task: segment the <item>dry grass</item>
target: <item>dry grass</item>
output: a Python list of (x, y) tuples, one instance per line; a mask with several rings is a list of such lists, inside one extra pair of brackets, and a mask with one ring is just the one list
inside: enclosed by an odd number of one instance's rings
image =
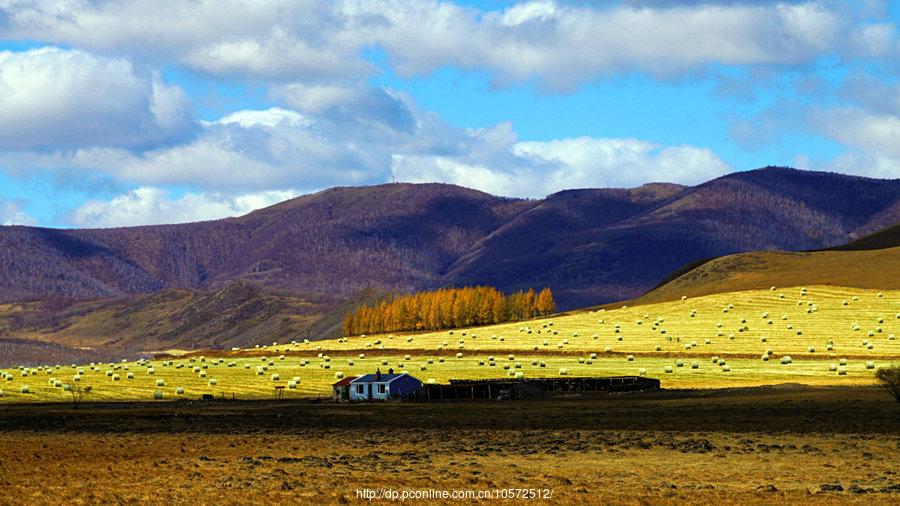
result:
[[(441, 489), (548, 488), (554, 504), (745, 503), (896, 504), (900, 486), (896, 465), (900, 441), (897, 405), (876, 389), (793, 389), (728, 392), (701, 399), (652, 396), (601, 400), (482, 403), (347, 405), (228, 403), (205, 405), (107, 406), (74, 411), (62, 407), (6, 408), (0, 412), (0, 485), (9, 504), (159, 502), (205, 504), (272, 503), (357, 503), (356, 488)], [(845, 491), (822, 491), (836, 483)]]

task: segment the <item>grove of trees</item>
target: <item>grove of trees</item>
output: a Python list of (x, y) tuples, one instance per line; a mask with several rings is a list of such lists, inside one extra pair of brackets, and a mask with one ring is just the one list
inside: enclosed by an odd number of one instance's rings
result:
[(520, 291), (507, 295), (492, 287), (477, 286), (473, 287), (443, 289), (400, 296), (372, 305), (364, 305), (348, 313), (344, 320), (343, 327), (345, 335), (373, 334), (400, 331), (433, 330), (499, 323), (526, 319), (553, 313), (556, 309), (551, 290), (545, 287), (538, 295), (534, 290)]

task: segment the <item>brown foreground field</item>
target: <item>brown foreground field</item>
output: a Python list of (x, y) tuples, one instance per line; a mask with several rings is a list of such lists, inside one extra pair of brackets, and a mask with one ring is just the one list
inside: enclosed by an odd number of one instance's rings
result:
[[(605, 396), (591, 399), (558, 399), (524, 402), (391, 403), (342, 405), (291, 401), (82, 405), (78, 411), (61, 404), (0, 406), (0, 502), (11, 504), (160, 503), (225, 504), (250, 503), (328, 504), (369, 502), (357, 497), (357, 489), (442, 490), (546, 489), (551, 497), (528, 502), (561, 504), (820, 503), (897, 504), (900, 499), (900, 405), (878, 389), (860, 387), (806, 387), (786, 386)], [(434, 504), (442, 501), (420, 500), (410, 504)]]

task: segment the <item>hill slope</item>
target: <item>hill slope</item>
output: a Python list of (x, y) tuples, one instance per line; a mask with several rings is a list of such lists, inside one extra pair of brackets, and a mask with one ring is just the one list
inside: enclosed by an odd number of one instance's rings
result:
[[(270, 343), (278, 339), (311, 337), (309, 330), (336, 301), (325, 297), (307, 299), (275, 294), (245, 282), (235, 282), (215, 292), (201, 293), (185, 290), (168, 290), (155, 294), (95, 302), (83, 302), (60, 308), (38, 303), (0, 305), (0, 334), (45, 342), (131, 353), (152, 350), (177, 349), (227, 349), (231, 347)], [(334, 337), (316, 331), (315, 337)]]
[(799, 252), (768, 251), (752, 252), (696, 261), (679, 268), (657, 287), (634, 301), (638, 303), (647, 303), (678, 299), (683, 296), (692, 297), (719, 293), (759, 289), (774, 286), (824, 285), (878, 289), (900, 289), (900, 225), (895, 225), (868, 235), (845, 244), (822, 250)]
[(153, 293), (172, 289), (217, 290), (238, 279), (293, 293), (329, 293), (345, 301), (366, 287), (400, 291), (427, 289), (448, 285), (491, 284), (504, 290), (550, 285), (562, 309), (630, 298), (647, 291), (679, 266), (698, 259), (764, 249), (809, 250), (839, 245), (900, 221), (900, 180), (880, 180), (779, 168), (768, 168), (730, 175), (693, 187), (657, 183), (630, 190), (604, 189), (562, 191), (541, 200), (506, 199), (446, 184), (393, 184), (362, 188), (339, 188), (301, 197), (237, 218), (190, 224), (96, 230), (56, 230), (26, 227), (0, 227), (0, 301), (26, 301), (58, 295), (85, 300)]

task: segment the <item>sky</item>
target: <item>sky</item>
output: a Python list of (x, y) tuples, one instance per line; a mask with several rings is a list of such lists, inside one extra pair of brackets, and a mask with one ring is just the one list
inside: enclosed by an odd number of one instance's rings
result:
[(509, 197), (539, 198), (567, 188), (632, 187), (660, 181), (692, 185), (733, 172), (775, 165), (883, 178), (900, 178), (900, 1), (583, 0), (484, 1), (378, 0), (194, 0), (0, 0), (0, 223), (60, 227), (107, 227), (186, 222), (234, 216), (323, 188), (401, 182), (446, 182)]

